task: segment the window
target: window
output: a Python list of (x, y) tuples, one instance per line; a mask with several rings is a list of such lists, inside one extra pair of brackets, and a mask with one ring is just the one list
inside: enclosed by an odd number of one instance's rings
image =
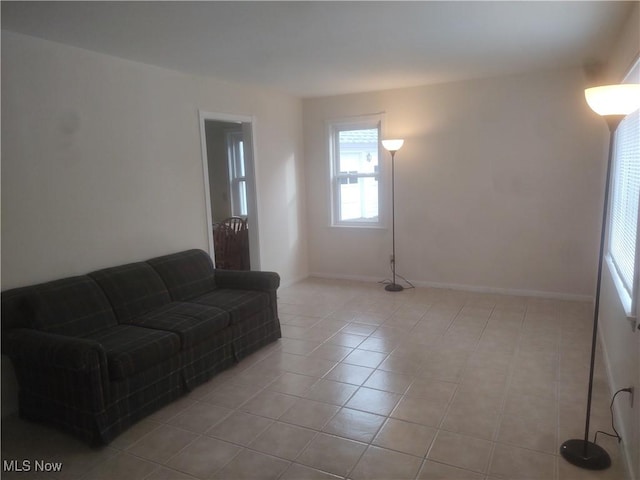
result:
[(233, 216), (238, 216), (247, 217), (247, 183), (245, 169), (244, 154), (243, 135), (242, 131), (231, 131), (226, 133), (226, 138), (228, 154), (230, 184), (231, 198), (231, 212)]
[[(636, 110), (625, 118), (619, 125), (616, 132), (613, 162), (611, 204), (611, 211), (609, 227), (608, 259), (616, 285), (628, 316), (634, 316), (637, 293), (638, 274), (637, 269), (638, 260), (636, 255), (638, 242), (637, 236), (640, 192), (640, 110)], [(624, 80), (625, 83), (640, 83), (640, 58)]]
[(356, 120), (331, 122), (329, 130), (330, 146), (332, 205), (332, 226), (380, 226), (381, 195), (380, 184), (380, 144), (381, 120), (379, 116), (370, 116)]

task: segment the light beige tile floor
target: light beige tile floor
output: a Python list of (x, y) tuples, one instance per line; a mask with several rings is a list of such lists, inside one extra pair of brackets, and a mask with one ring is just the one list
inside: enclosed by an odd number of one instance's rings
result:
[[(602, 472), (585, 472), (567, 463), (557, 454), (562, 441), (583, 436), (591, 329), (591, 305), (583, 303), (421, 288), (390, 294), (377, 284), (309, 279), (278, 291), (283, 338), (124, 432), (108, 446), (93, 450), (67, 434), (11, 416), (2, 420), (2, 460), (62, 462), (62, 471), (53, 474), (4, 472), (1, 478), (110, 479), (338, 479), (538, 479), (542, 480), (623, 479), (625, 475), (616, 443), (604, 436), (598, 438), (613, 458), (612, 468)], [(598, 357), (590, 431), (610, 430), (609, 394), (602, 364)]]

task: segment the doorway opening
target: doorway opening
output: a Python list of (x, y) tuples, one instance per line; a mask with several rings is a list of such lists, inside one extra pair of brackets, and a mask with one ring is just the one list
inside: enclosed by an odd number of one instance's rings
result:
[(255, 179), (253, 133), (252, 131), (253, 119), (249, 117), (204, 112), (200, 112), (200, 120), (207, 217), (207, 228), (209, 240), (209, 252), (217, 268), (237, 270), (259, 269), (257, 206), (255, 195)]

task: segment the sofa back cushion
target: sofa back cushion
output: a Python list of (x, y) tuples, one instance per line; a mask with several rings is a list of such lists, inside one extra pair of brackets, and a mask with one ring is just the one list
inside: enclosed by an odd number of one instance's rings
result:
[(31, 328), (33, 325), (33, 310), (30, 306), (28, 301), (33, 290), (33, 286), (27, 286), (6, 290), (1, 293), (1, 312), (0, 316), (2, 323), (2, 329), (21, 328)]
[(27, 306), (32, 312), (32, 328), (56, 334), (81, 337), (117, 324), (113, 309), (101, 288), (89, 276), (75, 276), (33, 286), (27, 300)]
[(162, 278), (174, 301), (185, 301), (199, 296), (216, 289), (213, 264), (209, 255), (202, 250), (193, 249), (177, 253), (154, 258), (147, 261)]
[(136, 317), (170, 302), (170, 296), (163, 282), (154, 269), (144, 262), (139, 262), (103, 269), (89, 274), (102, 288), (106, 294), (120, 323), (125, 323)]

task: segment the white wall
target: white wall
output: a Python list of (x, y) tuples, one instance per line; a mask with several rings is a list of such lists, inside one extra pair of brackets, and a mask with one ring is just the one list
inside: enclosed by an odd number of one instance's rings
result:
[(8, 32), (2, 33), (2, 289), (48, 280), (193, 247), (207, 248), (207, 225), (198, 110), (255, 116), (257, 194), (259, 204), (261, 268), (278, 271), (285, 283), (307, 276), (304, 204), (291, 199), (304, 198), (304, 180), (301, 143), (301, 100), (266, 90), (233, 85), (208, 78), (195, 77)]
[[(260, 237), (261, 269), (279, 271), (284, 284), (307, 276), (304, 176), (302, 159), (301, 100), (271, 91), (234, 85), (207, 78), (190, 76), (17, 34), (2, 31), (2, 289), (36, 283), (190, 248), (207, 248), (207, 224), (198, 110), (253, 116)], [(12, 371), (2, 358), (3, 414), (15, 410), (15, 388)]]
[(307, 177), (310, 272), (323, 276), (356, 277), (381, 280), (389, 277), (388, 257), (391, 252), (391, 231), (329, 228), (329, 191), (325, 121), (346, 116), (384, 112), (387, 137), (404, 137), (406, 145), (396, 154), (396, 232), (397, 272), (418, 284), (448, 286), (591, 299), (595, 286), (599, 225), (598, 210), (602, 200), (604, 163), (601, 153), (601, 124), (585, 103), (583, 95), (585, 80), (581, 69), (566, 70), (369, 93), (304, 100), (304, 131)]
[(242, 124), (229, 123), (207, 120), (205, 123), (205, 130), (207, 141), (208, 169), (209, 177), (210, 197), (212, 205), (212, 224), (222, 221), (232, 215), (231, 210), (231, 196), (229, 180), (229, 170), (226, 139), (226, 132), (232, 130), (242, 131)]
[[(631, 479), (640, 479), (640, 330), (633, 333), (617, 292), (608, 266), (605, 264), (603, 270), (599, 331), (601, 343), (603, 350), (610, 388), (612, 394), (619, 389), (633, 386), (635, 390), (634, 408), (630, 406), (629, 396), (625, 393), (618, 396), (616, 403), (616, 424), (623, 439), (621, 446)], [(625, 26), (611, 55), (609, 67), (605, 73), (605, 80), (611, 83), (619, 83), (640, 54), (640, 6), (636, 5)], [(608, 130), (602, 120), (601, 144), (605, 151), (607, 147), (609, 136)]]

